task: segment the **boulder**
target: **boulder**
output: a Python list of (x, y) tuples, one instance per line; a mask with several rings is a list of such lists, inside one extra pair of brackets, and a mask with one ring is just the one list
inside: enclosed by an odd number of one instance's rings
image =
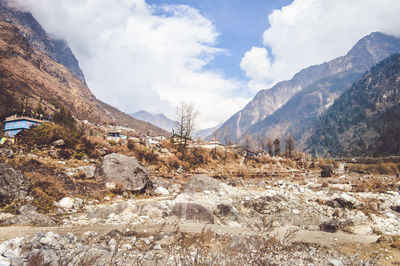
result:
[(158, 187), (155, 191), (156, 194), (159, 195), (163, 195), (165, 196), (170, 194), (168, 190), (162, 187)]
[(213, 178), (206, 175), (194, 175), (189, 181), (186, 185), (184, 191), (186, 193), (191, 194), (208, 190), (209, 191), (219, 191), (219, 190), (221, 186), (221, 182)]
[(392, 210), (396, 212), (400, 213), (400, 205), (394, 205), (390, 207), (391, 209)]
[(2, 224), (7, 225), (24, 225), (45, 226), (55, 226), (56, 222), (51, 218), (45, 215), (37, 213), (37, 208), (33, 206), (29, 205), (25, 205), (21, 207), (18, 209), (19, 214), (7, 220)]
[(13, 158), (14, 156), (14, 154), (12, 150), (10, 149), (9, 149), (4, 148), (0, 149), (0, 156), (3, 156), (9, 158)]
[(58, 152), (57, 151), (52, 149), (53, 150), (48, 151), (50, 152), (48, 153), (51, 158), (56, 159), (58, 158)]
[(21, 200), (25, 200), (29, 194), (30, 189), (30, 185), (29, 181), (22, 173), (3, 163), (0, 163), (0, 205), (6, 205), (17, 199)]
[(89, 179), (94, 177), (95, 175), (96, 167), (92, 165), (88, 165), (90, 166), (82, 166), (77, 168), (77, 171), (82, 173), (85, 174), (86, 178), (90, 178)]
[(141, 216), (146, 216), (152, 219), (162, 218), (166, 212), (165, 212), (163, 207), (160, 204), (156, 203), (151, 203), (141, 206), (140, 215)]
[(61, 147), (65, 145), (65, 141), (62, 139), (58, 139), (60, 140), (57, 140), (53, 142), (53, 145), (57, 147)]
[(334, 175), (334, 170), (333, 166), (329, 165), (325, 165), (327, 166), (323, 166), (321, 172), (321, 177), (330, 177)]
[(74, 204), (74, 200), (69, 197), (65, 197), (63, 198), (58, 202), (60, 207), (64, 209), (72, 209), (72, 208)]
[(199, 204), (195, 203), (187, 202), (179, 202), (174, 205), (172, 212), (174, 215), (182, 219), (187, 220), (199, 220), (207, 222), (214, 223), (214, 218), (211, 212), (203, 206)]
[(89, 212), (87, 215), (88, 218), (94, 218), (101, 219), (99, 218), (106, 219), (110, 214), (114, 213), (116, 215), (118, 215), (127, 209), (127, 204), (123, 202), (119, 202), (121, 203), (116, 203), (112, 205), (109, 205), (97, 208), (94, 210)]
[(105, 156), (100, 164), (96, 170), (95, 178), (99, 180), (103, 181), (109, 184), (122, 185), (124, 189), (132, 191), (139, 191), (144, 189), (149, 182), (149, 175), (147, 170), (142, 164), (137, 161), (135, 157), (130, 157), (125, 155), (113, 153)]
[(348, 219), (339, 219), (341, 220), (332, 219), (321, 224), (320, 226), (320, 230), (322, 231), (334, 233), (340, 230), (347, 232), (352, 231), (348, 228), (354, 225), (353, 221), (352, 221)]

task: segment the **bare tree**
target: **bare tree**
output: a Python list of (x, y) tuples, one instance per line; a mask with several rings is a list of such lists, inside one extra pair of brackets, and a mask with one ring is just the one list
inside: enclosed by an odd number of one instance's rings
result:
[(274, 152), (273, 154), (273, 144), (271, 139), (267, 138), (266, 140), (265, 138), (266, 144), (266, 148), (270, 156), (273, 156)]
[(280, 154), (281, 149), (280, 146), (280, 140), (281, 139), (277, 138), (273, 141), (274, 151), (275, 156), (279, 156)]
[(256, 147), (256, 143), (254, 139), (250, 134), (246, 134), (244, 138), (244, 147), (247, 151), (251, 151), (255, 149)]
[(181, 102), (177, 108), (176, 113), (176, 118), (175, 125), (179, 139), (180, 139), (178, 151), (179, 150), (184, 156), (187, 145), (187, 141), (191, 138), (191, 134), (194, 132), (195, 124), (198, 114), (194, 107), (194, 104), (192, 103)]
[(232, 141), (233, 142), (231, 137), (230, 134), (231, 131), (230, 130), (226, 125), (221, 131), (221, 136), (223, 141), (225, 145), (230, 146), (228, 145), (232, 145)]
[(293, 137), (290, 134), (286, 137), (285, 142), (285, 152), (287, 156), (287, 157), (291, 158), (293, 154), (293, 152), (295, 148), (295, 141)]

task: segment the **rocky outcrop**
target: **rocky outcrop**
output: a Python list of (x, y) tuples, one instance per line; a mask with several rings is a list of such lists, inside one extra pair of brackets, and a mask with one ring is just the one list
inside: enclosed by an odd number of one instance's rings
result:
[(19, 209), (19, 214), (7, 220), (2, 224), (7, 225), (24, 225), (45, 226), (52, 226), (56, 225), (56, 222), (51, 218), (45, 215), (37, 213), (37, 208), (33, 206), (29, 205), (25, 205), (20, 208)]
[(174, 215), (184, 220), (199, 220), (207, 222), (214, 223), (214, 218), (211, 212), (208, 210), (203, 206), (199, 204), (188, 202), (179, 202), (174, 205), (172, 212)]
[(206, 175), (194, 175), (189, 181), (186, 185), (184, 192), (188, 194), (191, 194), (208, 190), (209, 191), (216, 191), (220, 190), (221, 182), (213, 178)]
[(15, 200), (25, 200), (29, 194), (30, 189), (30, 185), (29, 181), (22, 173), (3, 163), (0, 163), (0, 206), (8, 204)]
[(99, 166), (96, 170), (96, 179), (100, 181), (106, 182), (107, 187), (111, 188), (122, 185), (124, 189), (131, 191), (139, 191), (145, 188), (145, 187), (149, 182), (149, 175), (147, 170), (142, 164), (137, 161), (135, 157), (130, 157), (125, 155), (113, 153), (105, 156)]

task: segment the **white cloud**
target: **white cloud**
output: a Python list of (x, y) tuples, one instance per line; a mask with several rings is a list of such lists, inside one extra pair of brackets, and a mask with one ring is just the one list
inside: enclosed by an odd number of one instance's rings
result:
[(196, 9), (183, 5), (150, 6), (143, 0), (14, 0), (28, 9), (47, 31), (59, 38), (66, 39), (77, 57), (84, 72), (89, 86), (97, 97), (127, 112), (131, 112), (143, 109), (152, 112), (162, 112), (173, 118), (175, 113), (175, 106), (182, 100), (194, 102), (200, 112), (199, 127), (214, 126), (244, 106), (249, 99), (235, 95), (244, 85), (240, 81), (224, 78), (220, 73), (203, 69), (216, 55), (224, 50), (214, 47), (218, 34), (212, 23), (200, 14)]
[(241, 61), (240, 66), (243, 71), (247, 77), (251, 79), (249, 83), (249, 88), (256, 91), (261, 89), (265, 89), (264, 87), (272, 77), (270, 75), (270, 71), (271, 65), (267, 50), (264, 48), (254, 47), (249, 51), (247, 51)]
[[(311, 65), (318, 64), (346, 54), (358, 40), (374, 31), (378, 31), (388, 34), (400, 36), (400, 17), (397, 13), (400, 9), (400, 0), (294, 0), (291, 4), (273, 12), (268, 17), (270, 27), (263, 33), (263, 44), (271, 49), (270, 60), (271, 66), (265, 67), (264, 77), (274, 77), (268, 84), (270, 86), (278, 81), (289, 79), (297, 72)], [(248, 53), (260, 48), (254, 47), (244, 55), (244, 60)], [(258, 69), (259, 61), (254, 60), (254, 68)], [(252, 82), (257, 82), (257, 78), (250, 76)], [(248, 64), (245, 69), (253, 68)]]

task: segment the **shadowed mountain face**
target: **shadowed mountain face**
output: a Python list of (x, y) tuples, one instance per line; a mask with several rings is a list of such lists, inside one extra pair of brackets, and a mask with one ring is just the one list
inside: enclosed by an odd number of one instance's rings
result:
[(163, 114), (153, 114), (146, 111), (139, 111), (135, 113), (131, 113), (130, 115), (135, 118), (152, 124), (157, 126), (169, 132), (173, 132), (172, 131), (175, 127), (175, 122), (172, 120), (168, 118)]
[(314, 129), (307, 143), (307, 150), (313, 154), (317, 154), (327, 156), (367, 156), (400, 155), (400, 119), (400, 54), (395, 54), (376, 65), (370, 71), (366, 73), (353, 84), (349, 90), (345, 91), (327, 111), (326, 113), (319, 118)]
[(72, 112), (78, 119), (85, 120), (100, 124), (110, 123), (131, 128), (143, 133), (168, 135), (165, 131), (148, 123), (135, 119), (113, 107), (96, 99), (87, 86), (64, 66), (56, 62), (49, 56), (32, 47), (24, 36), (19, 28), (8, 22), (0, 22), (0, 113), (5, 116), (8, 113), (7, 108), (13, 104), (23, 102), (31, 108), (35, 108), (39, 101), (46, 112), (51, 113), (55, 111), (57, 106), (63, 106)]
[[(327, 109), (344, 90), (363, 73), (382, 59), (400, 51), (400, 40), (380, 33), (372, 33), (359, 41), (346, 56), (337, 58), (329, 62), (307, 68), (296, 74), (291, 80), (280, 82), (271, 89), (260, 91), (248, 105), (225, 122), (216, 133), (220, 135), (224, 132), (231, 132), (231, 137), (235, 142), (248, 133), (259, 137), (281, 137), (288, 133), (302, 137), (309, 133), (298, 128), (307, 125)], [(300, 139), (301, 144), (305, 141)]]
[(9, 22), (18, 28), (23, 36), (26, 38), (31, 46), (52, 59), (68, 68), (75, 76), (85, 83), (84, 75), (77, 60), (68, 45), (64, 40), (58, 40), (50, 38), (42, 27), (29, 12), (22, 12), (8, 7), (7, 0), (0, 0), (0, 21)]

